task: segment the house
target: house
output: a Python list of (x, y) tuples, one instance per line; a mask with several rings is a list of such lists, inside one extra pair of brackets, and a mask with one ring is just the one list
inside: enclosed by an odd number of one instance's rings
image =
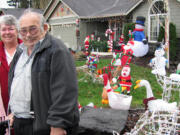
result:
[(106, 29), (111, 28), (115, 33), (114, 38), (117, 40), (122, 33), (123, 24), (126, 22), (130, 22), (132, 21), (132, 17), (130, 13), (138, 6), (144, 1), (142, 0), (51, 0), (44, 12), (44, 15), (48, 23), (50, 24), (51, 28), (51, 33), (55, 36), (63, 40), (67, 47), (76, 50), (80, 49), (84, 44), (84, 40), (86, 36), (91, 34), (93, 33), (96, 35), (104, 35), (106, 30)]
[[(13, 15), (18, 19), (26, 9), (24, 8), (0, 8), (0, 16), (3, 15), (4, 15), (8, 14)], [(43, 14), (43, 10), (39, 9), (32, 9), (33, 11)]]
[(44, 15), (47, 21), (51, 27), (51, 33), (57, 37), (63, 40), (68, 47), (74, 50), (80, 49), (83, 46), (85, 37), (93, 33), (96, 35), (101, 35), (105, 33), (106, 29), (111, 28), (115, 33), (114, 40), (118, 40), (118, 39), (122, 33), (123, 27), (125, 23), (130, 22), (135, 22), (137, 16), (143, 16), (146, 18), (145, 27), (145, 33), (148, 38), (149, 43), (156, 43), (159, 32), (160, 25), (165, 21), (165, 17), (170, 13), (170, 22), (172, 22), (176, 25), (178, 38), (180, 38), (180, 16), (177, 15), (180, 11), (180, 4), (179, 0), (169, 0), (169, 6), (168, 13), (165, 7), (165, 3), (161, 0), (51, 0), (51, 1), (45, 10)]

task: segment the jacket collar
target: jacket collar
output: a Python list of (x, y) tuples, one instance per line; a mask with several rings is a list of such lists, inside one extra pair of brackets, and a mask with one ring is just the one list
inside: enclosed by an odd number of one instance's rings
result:
[(37, 52), (40, 52), (45, 49), (50, 47), (51, 46), (50, 42), (51, 38), (50, 34), (46, 33), (46, 34), (43, 41), (42, 42)]

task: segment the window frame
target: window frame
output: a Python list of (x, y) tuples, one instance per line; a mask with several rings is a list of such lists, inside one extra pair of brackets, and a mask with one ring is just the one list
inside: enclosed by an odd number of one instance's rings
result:
[[(159, 36), (160, 25), (161, 27), (160, 22), (161, 21), (160, 18), (162, 16), (164, 16), (164, 22), (167, 16), (167, 10), (166, 13), (151, 13), (151, 11), (153, 7), (156, 3), (157, 2), (163, 2), (165, 4), (163, 0), (155, 0), (151, 5), (149, 9), (148, 18), (148, 36), (149, 34), (148, 39), (148, 41), (152, 43), (156, 43), (157, 42), (158, 34)], [(152, 31), (152, 25), (151, 27), (152, 21), (153, 16), (155, 19), (155, 24), (156, 22), (155, 27), (156, 27), (155, 29), (157, 30)], [(152, 32), (156, 32), (155, 39), (153, 38), (152, 40)], [(161, 11), (161, 9), (158, 10)]]

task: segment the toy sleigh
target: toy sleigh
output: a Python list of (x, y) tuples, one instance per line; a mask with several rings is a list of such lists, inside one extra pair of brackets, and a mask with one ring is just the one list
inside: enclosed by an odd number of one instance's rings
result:
[(132, 96), (122, 94), (111, 92), (109, 93), (108, 94), (109, 102), (109, 106), (114, 109), (123, 110), (129, 110), (130, 108), (131, 103), (132, 99)]
[(6, 115), (4, 107), (2, 100), (1, 91), (1, 87), (0, 90), (0, 135), (10, 135), (10, 127), (9, 120), (6, 120)]

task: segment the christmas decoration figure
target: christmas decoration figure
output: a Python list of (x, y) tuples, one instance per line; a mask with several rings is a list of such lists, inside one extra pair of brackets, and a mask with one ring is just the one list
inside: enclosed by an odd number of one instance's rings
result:
[(98, 58), (98, 55), (92, 54), (93, 55), (89, 55), (87, 58), (87, 63), (88, 67), (92, 73), (93, 72), (97, 69)]
[[(134, 42), (132, 41), (128, 41), (127, 45), (123, 44), (121, 47), (121, 51), (120, 58), (116, 60), (115, 62), (118, 64), (116, 64), (117, 66), (116, 71), (114, 73), (114, 77), (117, 77), (118, 72), (122, 69), (123, 66), (131, 64), (130, 63), (132, 58), (133, 50), (131, 49), (134, 44)], [(120, 63), (118, 60), (120, 59)]]
[(117, 52), (113, 52), (113, 58), (111, 62), (111, 65), (116, 66), (121, 66), (121, 54)]
[(87, 57), (89, 54), (89, 50), (88, 52), (89, 47), (90, 37), (88, 35), (85, 39), (84, 43), (85, 49), (85, 53)]
[(95, 39), (95, 38), (94, 34), (91, 34), (91, 41), (94, 41)]
[(177, 110), (177, 103), (175, 102), (171, 103), (167, 103), (169, 102), (162, 100), (164, 99), (157, 99), (154, 97), (152, 89), (150, 83), (146, 80), (137, 80), (136, 82), (136, 86), (133, 88), (136, 89), (140, 87), (144, 87), (143, 86), (146, 88), (146, 92), (147, 98), (143, 100), (143, 102), (145, 105), (145, 109), (149, 109), (151, 111), (173, 111)]
[(130, 72), (131, 70), (129, 65), (127, 65), (123, 67), (121, 73), (121, 74), (118, 79), (119, 80), (119, 84), (120, 84), (122, 88), (122, 92), (124, 93), (126, 91), (128, 95), (130, 94), (130, 90), (132, 85)]
[(133, 53), (132, 47), (134, 46), (134, 42), (132, 41), (128, 41), (127, 45), (122, 45), (121, 61), (121, 66), (123, 67), (125, 65), (129, 65), (131, 61)]
[(152, 70), (151, 73), (153, 74), (157, 74), (163, 76), (167, 75), (166, 74), (166, 70), (165, 68), (168, 61), (164, 56), (165, 52), (163, 48), (161, 47), (159, 48), (157, 48), (155, 52), (155, 57), (150, 60), (150, 64), (148, 65), (152, 66)]
[(134, 40), (134, 36), (132, 32), (131, 31), (130, 29), (128, 33), (129, 39), (129, 41), (133, 41)]
[(117, 79), (115, 78), (113, 78), (111, 84), (113, 85), (112, 88), (114, 91), (114, 92), (118, 93), (122, 93), (122, 88), (120, 84), (117, 84)]
[(108, 47), (108, 49), (109, 47), (108, 52), (112, 52), (113, 46), (114, 34), (115, 34), (111, 29), (107, 29), (105, 33), (106, 38), (109, 34), (109, 40), (107, 41)]
[(134, 40), (134, 46), (132, 47), (133, 53), (134, 56), (139, 57), (145, 56), (148, 52), (149, 48), (144, 32), (144, 26), (145, 18), (141, 16), (138, 16), (136, 19), (136, 21), (135, 28), (133, 32)]
[(118, 43), (120, 47), (123, 43), (124, 45), (124, 34), (122, 34), (119, 39), (119, 42)]
[(113, 92), (115, 91), (111, 88), (110, 81), (107, 74), (104, 74), (99, 77), (103, 78), (104, 82), (104, 84), (102, 96), (102, 103), (105, 104), (109, 104), (110, 107), (114, 109), (127, 110), (128, 110), (131, 104), (132, 98), (132, 96), (128, 96), (123, 94), (120, 94), (116, 92)]
[(110, 85), (110, 83), (109, 78), (107, 74), (104, 74), (102, 75), (103, 79), (104, 83), (103, 81), (104, 85), (102, 95), (102, 102), (101, 100), (102, 104), (108, 104), (109, 103), (108, 98), (108, 94), (107, 96), (108, 91), (111, 91), (112, 89)]

